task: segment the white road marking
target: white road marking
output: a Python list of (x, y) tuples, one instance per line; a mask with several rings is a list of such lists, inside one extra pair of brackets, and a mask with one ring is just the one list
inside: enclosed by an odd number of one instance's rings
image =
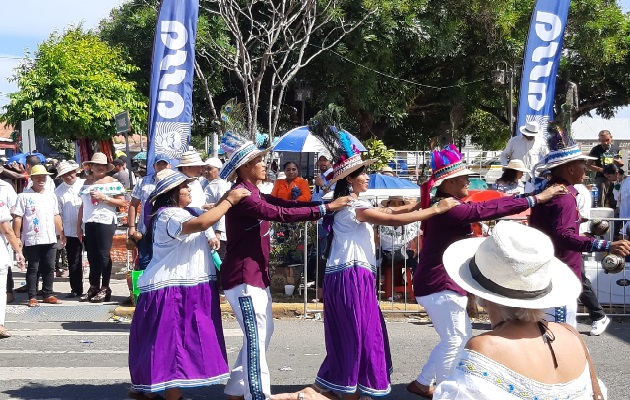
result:
[(13, 381), (18, 380), (41, 381), (57, 381), (62, 377), (66, 380), (87, 380), (94, 381), (111, 380), (130, 381), (129, 368), (127, 367), (60, 367), (55, 366), (53, 374), (50, 367), (8, 367), (0, 368), (0, 381)]
[[(109, 331), (87, 330), (76, 330), (54, 329), (10, 329), (9, 325), (9, 331), (12, 336), (17, 337), (53, 336), (81, 336), (85, 337), (104, 336), (129, 336), (129, 331)], [(241, 330), (237, 328), (233, 329), (224, 329), (224, 337), (239, 337), (243, 336)]]

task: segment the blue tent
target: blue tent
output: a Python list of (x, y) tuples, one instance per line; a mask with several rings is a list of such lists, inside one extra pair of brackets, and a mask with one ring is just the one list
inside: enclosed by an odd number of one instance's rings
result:
[(369, 175), (370, 179), (368, 185), (368, 189), (419, 189), (420, 187), (416, 184), (409, 180), (391, 176), (385, 175), (378, 173), (373, 173)]

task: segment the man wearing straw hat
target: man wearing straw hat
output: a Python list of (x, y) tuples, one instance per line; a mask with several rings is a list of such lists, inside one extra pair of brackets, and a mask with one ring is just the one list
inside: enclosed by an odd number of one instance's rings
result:
[(348, 197), (340, 198), (327, 205), (282, 200), (269, 195), (262, 195), (256, 184), (266, 178), (266, 167), (263, 156), (271, 149), (259, 150), (253, 142), (229, 132), (223, 139), (221, 148), (231, 155), (220, 170), (220, 177), (228, 181), (237, 180), (233, 188), (246, 188), (252, 193), (226, 213), (227, 247), (226, 256), (221, 267), (221, 279), (226, 297), (244, 334), (243, 347), (238, 356), (225, 389), (225, 393), (230, 400), (244, 399), (268, 399), (270, 395), (270, 375), (266, 360), (266, 353), (273, 330), (269, 271), (268, 267), (270, 247), (269, 231), (270, 227), (269, 221), (288, 222), (313, 221), (318, 219), (328, 212), (337, 210), (345, 206), (349, 201)]
[[(561, 185), (567, 187), (568, 193), (558, 197), (546, 204), (533, 210), (530, 217), (530, 225), (540, 230), (549, 236), (554, 244), (556, 257), (569, 266), (578, 278), (582, 279), (582, 252), (608, 252), (623, 256), (630, 254), (630, 241), (622, 240), (613, 242), (585, 236), (580, 236), (579, 227), (581, 220), (576, 198), (578, 193), (574, 185), (582, 183), (586, 168), (584, 162), (594, 158), (583, 154), (580, 148), (560, 125), (550, 122), (549, 127), (550, 132), (549, 141), (551, 152), (544, 158), (545, 168), (551, 171), (552, 177), (547, 186)], [(547, 318), (553, 322), (566, 322), (576, 327), (576, 320), (577, 302), (568, 298), (566, 307), (559, 307), (549, 310)], [(598, 321), (593, 321), (594, 334), (599, 334), (599, 325), (607, 325), (609, 321), (608, 317), (604, 316)]]
[(18, 195), (16, 205), (13, 212), (14, 216), (13, 227), (16, 234), (23, 241), (25, 254), (28, 259), (27, 274), (27, 287), (29, 299), (28, 307), (35, 307), (39, 305), (36, 297), (38, 272), (41, 276), (43, 281), (43, 303), (56, 304), (62, 303), (53, 294), (54, 269), (56, 252), (57, 234), (61, 245), (65, 246), (66, 242), (59, 210), (57, 198), (53, 191), (46, 190), (46, 181), (51, 174), (47, 172), (43, 165), (34, 165), (31, 170), (30, 174), (33, 184), (31, 188)]
[(77, 228), (78, 214), (82, 203), (80, 192), (85, 180), (77, 178), (77, 173), (81, 167), (73, 161), (62, 161), (58, 166), (58, 171), (57, 178), (61, 178), (62, 182), (55, 190), (58, 201), (60, 213), (66, 238), (66, 253), (68, 264), (71, 291), (65, 298), (73, 298), (83, 295), (83, 284), (82, 255), (83, 247), (81, 242), (78, 237)]
[(505, 166), (511, 160), (518, 159), (523, 161), (528, 171), (535, 165), (548, 153), (547, 145), (544, 141), (540, 133), (541, 129), (537, 121), (528, 121), (525, 126), (519, 128), (521, 135), (512, 137), (508, 142), (500, 157), (501, 164)]

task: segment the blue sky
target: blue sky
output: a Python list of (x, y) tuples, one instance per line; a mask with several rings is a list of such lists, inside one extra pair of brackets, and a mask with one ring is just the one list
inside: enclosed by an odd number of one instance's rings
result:
[[(38, 44), (48, 38), (50, 34), (56, 30), (61, 31), (70, 24), (83, 23), (84, 28), (95, 28), (103, 18), (108, 16), (111, 9), (122, 4), (126, 0), (0, 0), (2, 13), (2, 24), (0, 24), (0, 107), (6, 105), (8, 101), (6, 94), (17, 90), (17, 86), (7, 80), (13, 75), (13, 70), (24, 56), (26, 48), (35, 51)], [(618, 0), (618, 2), (625, 11), (630, 11), (630, 0)], [(623, 116), (630, 117), (630, 107), (623, 110)]]

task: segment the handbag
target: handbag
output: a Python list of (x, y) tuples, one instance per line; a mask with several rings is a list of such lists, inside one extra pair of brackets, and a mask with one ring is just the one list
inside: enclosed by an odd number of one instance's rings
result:
[(584, 340), (578, 331), (572, 326), (566, 323), (561, 323), (565, 328), (573, 333), (579, 340), (583, 348), (589, 367), (590, 374), (593, 391), (593, 400), (604, 400), (604, 397), (601, 391), (597, 377), (591, 357)]

